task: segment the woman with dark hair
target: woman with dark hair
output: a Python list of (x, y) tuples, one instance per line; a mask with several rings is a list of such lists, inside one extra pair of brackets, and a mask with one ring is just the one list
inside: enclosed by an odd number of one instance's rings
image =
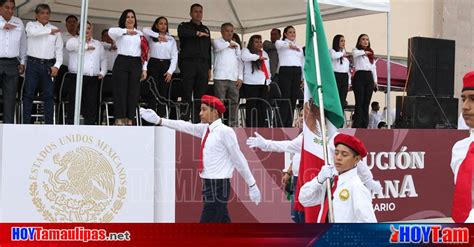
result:
[(343, 35), (339, 34), (333, 37), (332, 49), (330, 49), (330, 54), (333, 67), (337, 84), (338, 91), (342, 109), (344, 113), (345, 104), (348, 91), (350, 74), (350, 63), (345, 48), (345, 39)]
[(173, 73), (176, 69), (178, 58), (178, 52), (175, 39), (169, 34), (168, 27), (168, 19), (162, 16), (157, 18), (151, 28), (143, 28), (143, 33), (147, 36), (148, 42), (150, 45), (150, 58), (148, 64), (148, 72), (149, 78), (153, 78), (154, 84), (152, 80), (148, 80), (147, 83), (142, 83), (141, 94), (146, 100), (150, 109), (155, 109), (160, 116), (166, 116), (166, 105), (169, 100), (169, 91)]
[(371, 48), (369, 38), (367, 34), (361, 34), (358, 38), (356, 48), (352, 51), (353, 62), (356, 72), (352, 84), (352, 88), (354, 92), (355, 100), (355, 106), (354, 119), (352, 127), (355, 128), (367, 128), (369, 121), (369, 107), (371, 100), (372, 94), (377, 91), (377, 77), (374, 53)]
[(296, 44), (296, 34), (294, 26), (287, 26), (284, 30), (282, 40), (278, 40), (274, 43), (277, 50), (279, 59), (279, 77), (278, 82), (282, 95), (282, 100), (278, 102), (279, 109), (282, 121), (282, 125), (277, 121), (277, 126), (281, 127), (292, 127), (293, 121), (293, 112), (295, 108), (297, 99), (301, 91), (300, 87), (302, 83), (303, 79), (304, 56), (302, 48)]
[(260, 35), (254, 35), (249, 38), (248, 46), (242, 50), (242, 60), (244, 64), (244, 70), (242, 90), (246, 98), (246, 127), (265, 127), (265, 122), (266, 110), (268, 106), (268, 99), (269, 87), (268, 85), (271, 81), (269, 68), (268, 54), (263, 49), (262, 39)]
[(233, 33), (232, 40), (233, 41), (237, 43), (237, 45), (238, 43), (241, 48), (242, 46), (241, 40), (238, 34), (237, 33)]
[(113, 66), (112, 78), (115, 84), (113, 88), (113, 93), (115, 120), (115, 125), (132, 125), (133, 121), (135, 117), (139, 99), (140, 91), (140, 81), (147, 77), (147, 63), (148, 47), (143, 35), (137, 28), (137, 22), (135, 12), (130, 9), (126, 9), (121, 15), (119, 21), (119, 27), (110, 28), (108, 32), (110, 37), (115, 41), (118, 55)]

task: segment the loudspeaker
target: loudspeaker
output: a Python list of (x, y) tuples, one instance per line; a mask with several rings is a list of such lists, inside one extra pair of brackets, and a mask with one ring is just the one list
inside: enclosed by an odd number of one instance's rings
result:
[[(437, 97), (439, 98), (420, 96), (396, 96), (396, 119), (395, 124), (396, 128), (432, 129), (439, 128), (457, 128), (458, 112), (458, 99), (449, 97)], [(437, 99), (441, 107), (441, 109), (435, 100)]]
[(407, 92), (409, 96), (426, 96), (449, 97), (453, 97), (454, 89), (454, 75), (455, 53), (455, 40), (438, 39), (421, 37), (411, 37), (408, 42), (408, 65), (409, 71)]

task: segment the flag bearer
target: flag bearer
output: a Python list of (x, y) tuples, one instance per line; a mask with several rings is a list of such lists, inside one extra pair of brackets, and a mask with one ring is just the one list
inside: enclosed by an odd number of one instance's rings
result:
[(326, 189), (325, 181), (330, 178), (332, 182), (332, 187), (331, 192), (333, 201), (334, 215), (335, 223), (360, 223), (377, 222), (372, 205), (372, 199), (371, 194), (362, 182), (357, 173), (357, 163), (367, 155), (367, 151), (363, 143), (355, 137), (344, 134), (338, 134), (334, 140), (335, 147), (334, 158), (334, 166), (323, 166), (317, 177), (303, 185), (299, 194), (299, 200), (302, 205), (307, 207), (325, 203)]

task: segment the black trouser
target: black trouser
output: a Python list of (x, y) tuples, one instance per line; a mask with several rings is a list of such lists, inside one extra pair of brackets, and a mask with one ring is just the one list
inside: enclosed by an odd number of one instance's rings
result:
[[(100, 81), (97, 76), (83, 76), (82, 96), (81, 105), (81, 112), (84, 118), (84, 125), (95, 125), (98, 120), (99, 94), (100, 85)], [(68, 101), (67, 108), (67, 124), (74, 124), (75, 99), (76, 93), (76, 74), (72, 74), (69, 76), (67, 76), (66, 81), (64, 86), (65, 88)]]
[(267, 127), (266, 122), (266, 118), (267, 110), (270, 106), (268, 102), (268, 94), (269, 94), (267, 85), (253, 85), (243, 84), (242, 86), (243, 92), (246, 98), (246, 127)]
[(202, 192), (203, 202), (204, 204), (201, 216), (200, 223), (230, 223), (231, 221), (228, 212), (227, 206), (229, 197), (230, 189), (230, 179), (202, 179), (203, 185)]
[(112, 78), (114, 82), (113, 93), (115, 119), (121, 119), (126, 118), (131, 119), (135, 118), (140, 92), (140, 79), (142, 72), (141, 57), (134, 57), (118, 55), (115, 61), (113, 69)]
[(344, 113), (345, 104), (348, 91), (348, 83), (349, 77), (348, 73), (343, 73), (335, 72), (335, 77), (339, 94), (339, 98), (340, 100), (343, 113)]
[(164, 59), (150, 58), (148, 65), (148, 80), (141, 83), (140, 95), (142, 100), (147, 104), (148, 108), (155, 110), (159, 116), (166, 117), (166, 106), (169, 100), (170, 83), (165, 81), (164, 74), (168, 71), (170, 64), (170, 59)]
[[(282, 66), (279, 70), (278, 79), (278, 83), (282, 96), (277, 102), (283, 126), (277, 126), (278, 127), (292, 127), (293, 121), (293, 112), (295, 108), (298, 97), (298, 93), (300, 89), (300, 86), (302, 78), (302, 74), (301, 67), (291, 66)], [(278, 125), (279, 125), (279, 121), (276, 121)]]
[(182, 111), (181, 109), (182, 114), (181, 119), (185, 121), (189, 121), (190, 114), (192, 114), (192, 123), (199, 123), (200, 121), (199, 112), (200, 114), (200, 105), (201, 97), (207, 92), (208, 84), (209, 68), (209, 62), (205, 59), (186, 59), (182, 61), (181, 60), (180, 65), (181, 74), (183, 85), (183, 101), (184, 105)]
[(16, 96), (18, 87), (19, 74), (19, 70), (18, 68), (19, 62), (17, 58), (0, 58), (0, 83), (2, 88), (3, 94), (3, 124), (7, 123), (10, 124), (14, 123), (14, 116), (16, 100)]
[(352, 83), (352, 87), (354, 92), (355, 100), (355, 110), (353, 118), (352, 128), (367, 128), (369, 120), (369, 107), (374, 88), (374, 82), (373, 77), (371, 71), (357, 71), (355, 74), (354, 79)]

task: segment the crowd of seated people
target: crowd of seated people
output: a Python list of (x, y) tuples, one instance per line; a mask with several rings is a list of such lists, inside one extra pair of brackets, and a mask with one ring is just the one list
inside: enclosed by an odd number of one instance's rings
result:
[[(168, 29), (168, 19), (163, 16), (158, 17), (152, 25), (139, 29), (139, 21), (133, 9), (125, 9), (117, 20), (117, 26), (102, 30), (100, 41), (93, 38), (94, 23), (86, 23), (86, 40), (84, 56), (81, 100), (76, 99), (76, 84), (78, 69), (78, 58), (80, 47), (78, 18), (72, 14), (65, 19), (66, 32), (50, 23), (51, 9), (48, 4), (38, 4), (35, 9), (35, 20), (24, 25), (22, 20), (14, 16), (15, 0), (0, 0), (0, 39), (5, 45), (0, 48), (0, 80), (2, 87), (3, 123), (15, 123), (74, 124), (75, 102), (81, 102), (80, 123), (88, 125), (108, 124), (121, 125), (136, 125), (142, 123), (137, 116), (139, 106), (153, 109), (161, 116), (199, 123), (200, 97), (205, 94), (213, 94), (224, 102), (228, 110), (224, 116), (225, 123), (232, 127), (292, 127), (297, 116), (303, 99), (304, 63), (304, 49), (296, 43), (296, 28), (287, 25), (282, 31), (277, 28), (272, 29), (270, 35), (271, 39), (264, 41), (260, 35), (253, 35), (243, 46), (230, 21), (222, 24), (220, 37), (211, 37), (211, 32), (203, 23), (203, 6), (194, 3), (189, 9), (190, 21), (181, 23), (177, 29), (178, 37), (171, 36)], [(367, 35), (361, 35), (351, 57), (346, 53), (344, 36), (336, 34), (330, 52), (342, 106), (344, 110), (348, 89), (353, 88), (356, 100), (353, 127), (368, 127), (369, 114), (368, 105), (377, 85), (373, 52)], [(350, 80), (351, 62), (357, 71), (351, 86)]]

